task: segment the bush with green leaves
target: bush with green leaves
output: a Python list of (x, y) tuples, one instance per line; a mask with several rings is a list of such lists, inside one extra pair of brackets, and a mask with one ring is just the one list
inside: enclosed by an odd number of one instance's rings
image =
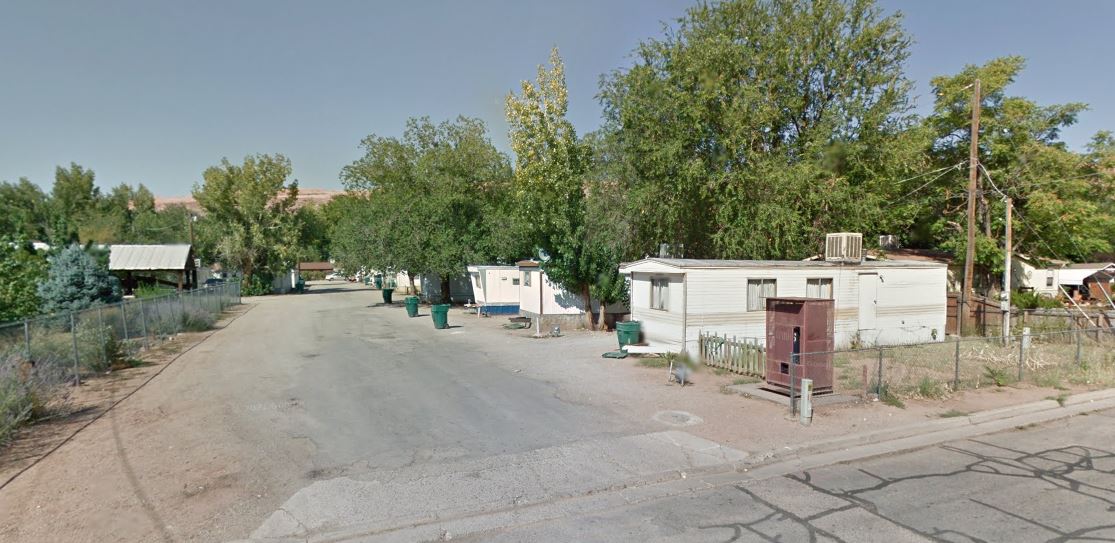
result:
[(42, 301), (42, 311), (48, 313), (84, 310), (97, 302), (111, 303), (121, 300), (121, 290), (119, 280), (110, 274), (107, 269), (99, 264), (79, 246), (75, 244), (64, 249), (57, 255), (49, 259), (50, 265), (47, 279), (38, 287), (38, 294)]
[(1054, 297), (1044, 295), (1033, 292), (1016, 291), (1011, 293), (1011, 304), (1020, 309), (1032, 309), (1055, 308), (1063, 307), (1063, 303)]

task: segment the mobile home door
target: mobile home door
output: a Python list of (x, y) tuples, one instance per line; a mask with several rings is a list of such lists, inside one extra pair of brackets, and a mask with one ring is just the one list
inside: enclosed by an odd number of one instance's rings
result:
[(876, 328), (877, 294), (878, 296), (878, 274), (874, 273), (864, 273), (859, 275), (859, 323), (858, 328), (861, 330), (871, 330)]

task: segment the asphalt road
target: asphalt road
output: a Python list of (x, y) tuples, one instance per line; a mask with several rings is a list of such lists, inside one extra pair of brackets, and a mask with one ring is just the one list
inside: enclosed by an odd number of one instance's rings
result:
[(466, 541), (681, 541), (685, 542), (788, 541), (871, 541), (1030, 542), (1115, 541), (1115, 411), (1109, 410), (1032, 427), (1003, 432), (908, 453), (757, 480), (740, 476), (738, 481), (709, 489), (511, 529), (493, 530), (471, 536)]

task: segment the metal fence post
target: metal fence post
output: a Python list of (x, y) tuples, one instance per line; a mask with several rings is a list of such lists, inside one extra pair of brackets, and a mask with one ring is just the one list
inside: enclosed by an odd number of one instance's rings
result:
[(141, 330), (143, 337), (144, 350), (150, 350), (148, 335), (146, 317), (146, 313), (144, 308), (142, 299), (138, 298), (137, 297), (137, 301), (141, 318)]
[(1077, 366), (1081, 365), (1082, 361), (1082, 346), (1081, 335), (1079, 330), (1074, 330), (1075, 340), (1075, 359)]
[(1023, 334), (1019, 346), (1018, 375), (1017, 377), (1020, 382), (1023, 378), (1023, 371), (1025, 356), (1025, 348), (1029, 338), (1029, 328), (1023, 328)]
[(126, 302), (121, 300), (120, 304), (122, 320), (124, 341), (128, 341), (130, 339), (129, 336), (128, 323), (127, 319)]
[(177, 317), (175, 320), (175, 326), (176, 334), (180, 334), (182, 331), (182, 326), (183, 320), (185, 313), (185, 305), (182, 299), (181, 293), (179, 292), (175, 294), (179, 312)]
[(954, 382), (953, 391), (955, 392), (959, 390), (960, 364), (960, 338), (961, 337), (957, 336), (955, 345), (954, 366)]
[(882, 347), (878, 347), (878, 352), (877, 382), (876, 392), (878, 400), (882, 400), (883, 380), (883, 351)]
[(31, 341), (29, 325), (29, 321), (25, 318), (23, 323), (24, 333), (25, 346), (26, 354), (26, 358), (28, 362), (32, 362), (32, 356)]
[(795, 388), (797, 359), (795, 354), (791, 354), (790, 361), (790, 396), (791, 416), (796, 415), (797, 409), (795, 394)]
[(80, 373), (79, 369), (80, 359), (78, 348), (78, 343), (76, 325), (74, 314), (71, 310), (69, 317), (73, 347), (74, 369), (74, 374), (75, 386), (80, 386)]
[(100, 346), (98, 350), (101, 352), (102, 362), (107, 365), (108, 363), (108, 354), (106, 350), (106, 339), (104, 335), (105, 330), (103, 317), (102, 306), (98, 304), (97, 308), (98, 328), (98, 336), (101, 342)]

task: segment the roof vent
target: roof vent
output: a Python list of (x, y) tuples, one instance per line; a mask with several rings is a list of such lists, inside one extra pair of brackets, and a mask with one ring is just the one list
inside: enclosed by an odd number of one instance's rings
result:
[(862, 262), (863, 257), (862, 246), (862, 234), (858, 233), (831, 233), (826, 235), (825, 258), (826, 261), (837, 262), (858, 263)]
[(879, 248), (886, 250), (896, 250), (900, 248), (898, 236), (894, 235), (879, 235)]

